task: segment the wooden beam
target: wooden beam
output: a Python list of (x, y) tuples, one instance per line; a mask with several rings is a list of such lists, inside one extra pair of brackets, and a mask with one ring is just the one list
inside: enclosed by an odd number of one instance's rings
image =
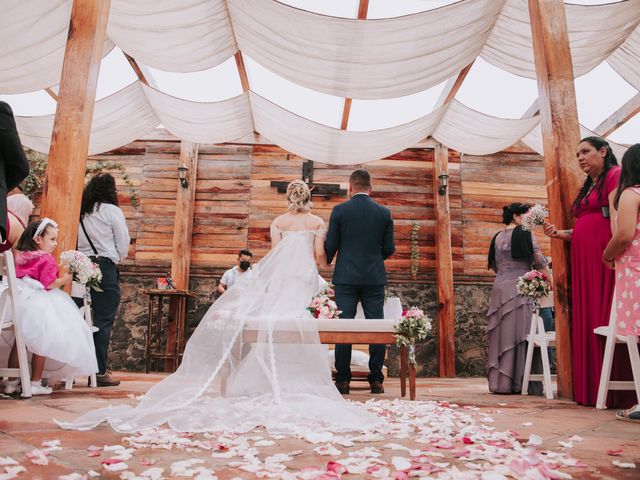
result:
[(341, 123), (341, 130), (345, 130), (347, 129), (350, 112), (351, 105), (352, 103), (352, 99), (350, 98), (345, 98), (344, 100), (344, 104)]
[[(178, 290), (189, 290), (189, 284), (193, 225), (198, 159), (198, 144), (182, 140), (180, 154), (180, 164), (187, 167), (186, 179), (187, 185), (183, 186), (177, 179), (178, 173), (176, 169), (177, 194), (176, 199), (176, 207), (174, 223), (171, 275)], [(178, 311), (180, 306), (177, 298), (171, 298), (169, 309), (171, 322), (168, 324), (166, 353), (174, 352), (179, 336), (177, 330), (178, 324), (175, 320), (182, 313)], [(169, 372), (174, 371), (177, 365), (173, 365), (173, 360), (167, 359), (165, 363), (165, 371)]]
[[(548, 203), (550, 214), (550, 221), (562, 229), (570, 228), (573, 222), (572, 213), (572, 204), (580, 186), (580, 179), (583, 175), (575, 159), (575, 150), (580, 138), (575, 92), (572, 60), (569, 45), (564, 0), (528, 0), (539, 95), (538, 103), (540, 109)], [(555, 324), (557, 345), (558, 395), (564, 398), (572, 398), (571, 315), (570, 280), (570, 256), (568, 243), (557, 240), (551, 242), (555, 291)]]
[(122, 52), (127, 60), (134, 71), (140, 82), (141, 82), (146, 85), (150, 85), (145, 75), (135, 59), (123, 51), (124, 52)]
[(74, 0), (72, 7), (57, 104), (47, 168), (43, 188), (43, 198), (41, 208), (41, 216), (48, 216), (56, 220), (60, 228), (58, 243), (59, 252), (76, 248), (81, 200), (85, 182), (85, 172), (95, 99), (96, 88), (102, 56), (110, 5), (110, 0)]
[[(344, 102), (341, 123), (341, 130), (347, 130), (351, 107), (352, 99), (347, 97), (344, 100)], [(363, 20), (367, 17), (369, 2), (369, 0), (359, 0), (358, 10), (357, 15), (357, 19)]]
[(522, 116), (521, 118), (530, 118), (534, 116), (539, 113), (539, 109), (538, 100), (536, 97), (536, 99)]
[(451, 77), (443, 89), (439, 98), (434, 107), (434, 110), (453, 100), (458, 92), (472, 67), (475, 60), (468, 65), (462, 69), (456, 77)]
[(58, 100), (58, 96), (50, 87), (46, 87), (48, 88), (45, 88), (45, 92), (53, 99), (57, 102)]
[(434, 151), (433, 174), (432, 181), (434, 196), (434, 205), (436, 225), (435, 245), (438, 306), (439, 360), (439, 377), (455, 377), (455, 335), (454, 312), (453, 267), (451, 239), (451, 226), (448, 189), (443, 195), (439, 191), (440, 182), (439, 175), (448, 173), (448, 147), (439, 144)]
[(239, 74), (243, 91), (244, 92), (249, 91), (250, 87), (246, 70), (243, 59), (242, 53), (241, 51), (237, 51), (234, 56)]
[(638, 93), (595, 128), (594, 132), (601, 137), (606, 137), (615, 131), (640, 112), (640, 93)]

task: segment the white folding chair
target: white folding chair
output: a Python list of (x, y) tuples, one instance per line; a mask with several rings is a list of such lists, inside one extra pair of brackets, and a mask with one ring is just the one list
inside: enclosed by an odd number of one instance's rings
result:
[[(609, 390), (635, 390), (638, 402), (640, 402), (640, 354), (638, 350), (638, 336), (623, 336), (617, 334), (616, 294), (614, 292), (613, 302), (609, 321), (609, 325), (598, 327), (593, 330), (594, 333), (605, 337), (605, 348), (601, 373), (596, 404), (596, 409), (606, 409), (606, 398)], [(611, 372), (616, 344), (626, 344), (628, 350), (634, 381), (611, 381)]]
[[(555, 346), (556, 340), (556, 332), (552, 331), (546, 332), (542, 318), (535, 311), (532, 316), (530, 331), (526, 338), (528, 343), (522, 388), (521, 394), (528, 395), (528, 385), (530, 381), (542, 381), (545, 395), (547, 399), (553, 399), (554, 386), (552, 381), (556, 380), (557, 375), (552, 375), (550, 370), (549, 349), (550, 346)], [(531, 374), (532, 363), (534, 350), (537, 346), (540, 349), (543, 367), (543, 374)]]
[[(93, 333), (97, 332), (99, 330), (97, 327), (93, 326), (91, 308), (91, 298), (89, 290), (83, 285), (82, 287), (84, 291), (82, 298), (83, 300), (83, 305), (80, 309), (80, 312), (83, 314), (85, 321)], [(92, 373), (89, 378), (89, 387), (97, 387), (96, 373)], [(65, 380), (65, 390), (71, 390), (73, 386), (74, 378), (72, 377)], [(74, 290), (76, 286), (74, 281), (74, 285), (72, 288), (72, 295), (74, 294)]]
[(22, 388), (22, 397), (28, 398), (32, 396), (31, 391), (30, 372), (27, 351), (19, 330), (16, 325), (19, 321), (16, 307), (17, 303), (16, 298), (18, 294), (13, 257), (11, 250), (0, 254), (0, 275), (6, 279), (7, 287), (3, 289), (0, 295), (0, 330), (9, 329), (13, 329), (18, 356), (18, 368), (0, 368), (0, 376), (20, 377)]

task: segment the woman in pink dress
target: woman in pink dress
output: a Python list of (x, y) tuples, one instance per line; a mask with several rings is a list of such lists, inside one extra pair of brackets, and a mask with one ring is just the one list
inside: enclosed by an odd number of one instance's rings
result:
[[(574, 399), (577, 403), (595, 406), (604, 352), (604, 341), (593, 332), (594, 328), (608, 325), (615, 284), (614, 272), (602, 264), (602, 254), (612, 235), (609, 216), (609, 194), (616, 189), (620, 176), (620, 166), (608, 143), (600, 137), (586, 137), (579, 143), (576, 154), (581, 169), (588, 175), (573, 205), (574, 226), (573, 230), (558, 230), (553, 224), (545, 223), (544, 233), (553, 238), (571, 242), (572, 346)], [(628, 359), (618, 355), (613, 367), (613, 378), (619, 377), (618, 372), (626, 372), (628, 368)], [(607, 405), (628, 406), (633, 403), (628, 396), (615, 392)]]
[[(611, 206), (615, 225), (613, 236), (603, 253), (603, 261), (610, 269), (615, 267), (616, 283), (616, 298), (617, 330), (618, 334), (640, 336), (640, 144), (635, 144), (629, 148), (622, 158), (622, 170), (618, 189), (612, 196)], [(640, 422), (640, 407), (638, 405), (628, 410), (618, 411), (617, 418), (623, 420)]]

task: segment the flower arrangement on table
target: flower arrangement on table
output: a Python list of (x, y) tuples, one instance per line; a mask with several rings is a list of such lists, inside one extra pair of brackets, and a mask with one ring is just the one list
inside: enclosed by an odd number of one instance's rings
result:
[(412, 307), (403, 312), (402, 316), (394, 328), (394, 332), (396, 340), (396, 345), (408, 347), (409, 356), (409, 360), (415, 367), (417, 364), (415, 354), (415, 344), (425, 339), (431, 330), (432, 326), (432, 320), (421, 310), (416, 307)]
[(332, 319), (339, 318), (340, 311), (335, 302), (335, 292), (333, 284), (327, 282), (321, 289), (319, 293), (312, 299), (310, 304), (306, 309), (317, 319)]
[(544, 224), (545, 220), (549, 215), (547, 207), (540, 204), (536, 204), (528, 210), (524, 215), (522, 226), (523, 230), (531, 231), (537, 226)]
[(73, 276), (73, 281), (77, 282), (98, 292), (102, 291), (99, 287), (102, 278), (102, 274), (98, 265), (90, 260), (85, 254), (75, 250), (69, 250), (61, 253), (60, 258), (61, 263)]
[(532, 270), (519, 277), (516, 285), (516, 289), (519, 294), (525, 296), (532, 298), (534, 302), (534, 308), (539, 309), (538, 301), (539, 299), (548, 295), (550, 291), (551, 285), (549, 277), (545, 274), (536, 270)]

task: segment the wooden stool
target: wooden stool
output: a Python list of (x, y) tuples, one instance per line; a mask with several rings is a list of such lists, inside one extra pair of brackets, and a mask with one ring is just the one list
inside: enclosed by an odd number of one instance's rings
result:
[[(146, 347), (145, 351), (146, 373), (150, 371), (151, 358), (165, 360), (164, 371), (172, 372), (176, 370), (180, 362), (186, 341), (186, 305), (188, 298), (196, 298), (196, 293), (183, 290), (171, 290), (149, 289), (140, 292), (149, 296), (149, 304)], [(163, 303), (164, 298), (169, 298), (169, 307), (165, 318)], [(166, 332), (166, 343), (163, 349), (162, 332)], [(166, 360), (172, 360), (171, 364)], [(154, 313), (154, 302), (156, 306)]]

